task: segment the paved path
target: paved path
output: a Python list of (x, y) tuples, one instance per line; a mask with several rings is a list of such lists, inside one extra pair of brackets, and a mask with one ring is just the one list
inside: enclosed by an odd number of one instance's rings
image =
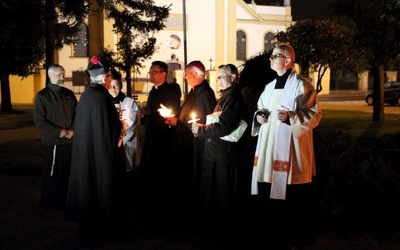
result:
[(41, 137), (39, 130), (35, 127), (26, 127), (17, 129), (0, 130), (0, 143), (4, 143), (16, 141), (20, 141), (36, 139), (40, 139)]
[[(36, 139), (40, 139), (41, 137), (39, 130), (35, 127), (23, 127), (25, 128), (2, 130), (0, 130), (0, 143), (3, 143), (15, 141), (19, 141)], [(344, 110), (365, 112), (372, 113), (373, 110), (372, 106), (368, 106), (364, 101), (356, 100), (358, 101), (320, 101), (322, 111), (327, 110)], [(385, 114), (400, 114), (400, 107), (396, 106), (385, 106), (385, 111), (384, 109)]]
[[(322, 110), (340, 110), (357, 111), (371, 113), (371, 115), (373, 111), (373, 107), (366, 104), (365, 101), (320, 101), (320, 105)], [(384, 113), (387, 114), (400, 114), (400, 107), (398, 106), (393, 106), (385, 105), (384, 109)]]

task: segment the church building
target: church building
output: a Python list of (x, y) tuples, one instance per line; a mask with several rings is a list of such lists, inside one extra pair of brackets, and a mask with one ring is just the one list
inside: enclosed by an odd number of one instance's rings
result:
[[(154, 0), (155, 4), (159, 6), (170, 6), (170, 13), (165, 23), (165, 28), (155, 34), (158, 49), (151, 59), (144, 63), (145, 67), (132, 75), (132, 90), (139, 96), (139, 100), (147, 100), (146, 93), (150, 90), (152, 85), (148, 81), (148, 72), (152, 61), (160, 60), (169, 64), (171, 68), (169, 74), (170, 79), (175, 78), (180, 85), (183, 93), (185, 88), (183, 78), (184, 66), (192, 60), (201, 60), (208, 71), (207, 77), (213, 89), (217, 90), (215, 69), (220, 65), (230, 63), (239, 66), (246, 60), (264, 51), (272, 49), (274, 45), (274, 35), (280, 31), (284, 31), (293, 23), (292, 19), (290, 1), (286, 0), (270, 5), (257, 5), (254, 1), (230, 0)], [(57, 51), (55, 61), (66, 69), (65, 87), (70, 88), (79, 96), (85, 89), (84, 74), (91, 56), (99, 53), (100, 46), (114, 50), (119, 36), (112, 31), (112, 20), (105, 20), (104, 15), (94, 3), (86, 23), (81, 24), (81, 30), (73, 46), (64, 46), (61, 50)], [(16, 76), (10, 78), (11, 96), (13, 104), (33, 104), (34, 95), (45, 86), (45, 71), (43, 68), (38, 74), (22, 80)]]

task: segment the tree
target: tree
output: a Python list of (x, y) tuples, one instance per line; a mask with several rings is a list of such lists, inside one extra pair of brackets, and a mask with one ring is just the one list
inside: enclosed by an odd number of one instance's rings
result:
[(294, 48), (296, 52), (296, 61), (301, 67), (304, 72), (308, 72), (311, 66), (318, 74), (316, 89), (319, 93), (322, 89), (321, 81), (327, 69), (332, 68), (339, 71), (356, 71), (367, 68), (362, 52), (357, 47), (357, 42), (355, 38), (356, 33), (355, 24), (350, 20), (343, 18), (336, 18), (338, 19), (312, 20), (304, 22), (300, 22), (288, 28), (286, 32), (281, 31), (275, 36), (278, 42), (290, 43)]
[(127, 85), (127, 95), (132, 96), (131, 79), (131, 74), (132, 70), (138, 71), (142, 66), (143, 60), (150, 58), (157, 49), (156, 44), (156, 39), (153, 35), (158, 31), (162, 30), (165, 26), (164, 21), (169, 15), (170, 6), (163, 6), (161, 7), (155, 6), (154, 1), (150, 0), (139, 1), (127, 0), (118, 1), (110, 0), (99, 0), (99, 6), (103, 8), (108, 19), (114, 19), (113, 27), (119, 38), (117, 45), (117, 54), (105, 48), (104, 53), (112, 56), (111, 65), (120, 69), (125, 72)]
[(89, 1), (85, 0), (44, 0), (44, 10), (41, 15), (45, 21), (44, 23), (45, 27), (45, 67), (46, 69), (55, 62), (55, 56), (54, 58), (55, 51), (61, 49), (64, 45), (73, 43), (73, 39), (79, 30), (79, 26), (85, 19), (89, 11)]
[(269, 60), (272, 50), (268, 52), (265, 51), (254, 56), (247, 60), (238, 68), (240, 72), (239, 82), (241, 89), (241, 91), (244, 97), (246, 106), (248, 111), (248, 118), (247, 122), (251, 124), (253, 117), (254, 113), (257, 109), (257, 102), (262, 92), (265, 88), (266, 84), (274, 80), (277, 75), (275, 71), (271, 69), (270, 60)]
[(373, 121), (382, 121), (384, 118), (384, 107), (383, 96), (384, 92), (383, 88), (385, 80), (385, 66), (392, 60), (398, 58), (400, 51), (400, 0), (366, 0), (362, 1), (350, 0), (337, 0), (333, 6), (335, 16), (342, 16), (351, 19), (356, 25), (357, 32), (356, 39), (359, 43), (359, 49), (370, 52), (365, 54), (366, 59), (371, 67), (374, 79), (373, 88), (374, 95), (373, 100)]
[(1, 112), (12, 112), (9, 75), (17, 75), (22, 77), (26, 77), (34, 72), (44, 58), (44, 30), (43, 22), (41, 18), (42, 6), (40, 1), (8, 0), (3, 0), (0, 4), (0, 29), (2, 33), (0, 37), (0, 70), (1, 92)]
[(0, 3), (0, 25), (2, 33), (0, 40), (0, 59), (1, 93), (2, 97), (1, 110), (5, 112), (11, 112), (12, 110), (9, 80), (9, 75), (17, 75), (22, 77), (26, 77), (36, 71), (44, 60), (46, 69), (55, 62), (54, 55), (55, 51), (62, 48), (64, 44), (71, 44), (81, 24), (87, 15), (89, 6), (88, 1), (82, 0), (52, 0), (34, 1), (12, 0), (5, 0)]

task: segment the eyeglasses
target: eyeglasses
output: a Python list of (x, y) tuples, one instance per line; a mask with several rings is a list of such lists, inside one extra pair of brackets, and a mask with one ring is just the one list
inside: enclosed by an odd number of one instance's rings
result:
[(165, 71), (161, 71), (151, 70), (153, 71), (149, 71), (149, 74), (155, 75), (159, 73), (163, 73)]
[(226, 75), (222, 74), (223, 75), (219, 75), (217, 78), (218, 80), (226, 78)]
[(270, 56), (270, 60), (274, 60), (278, 58), (284, 58), (286, 59), (289, 58), (279, 53), (278, 54), (272, 55)]

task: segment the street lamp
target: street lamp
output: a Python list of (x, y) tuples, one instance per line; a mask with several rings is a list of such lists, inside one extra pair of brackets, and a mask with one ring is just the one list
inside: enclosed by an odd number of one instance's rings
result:
[[(184, 68), (183, 66), (184, 71), (185, 71), (187, 63), (187, 44), (186, 27), (186, 0), (182, 0), (183, 12), (183, 40), (184, 58)], [(185, 98), (188, 94), (188, 89), (187, 84), (185, 78), (184, 79), (184, 92)]]

